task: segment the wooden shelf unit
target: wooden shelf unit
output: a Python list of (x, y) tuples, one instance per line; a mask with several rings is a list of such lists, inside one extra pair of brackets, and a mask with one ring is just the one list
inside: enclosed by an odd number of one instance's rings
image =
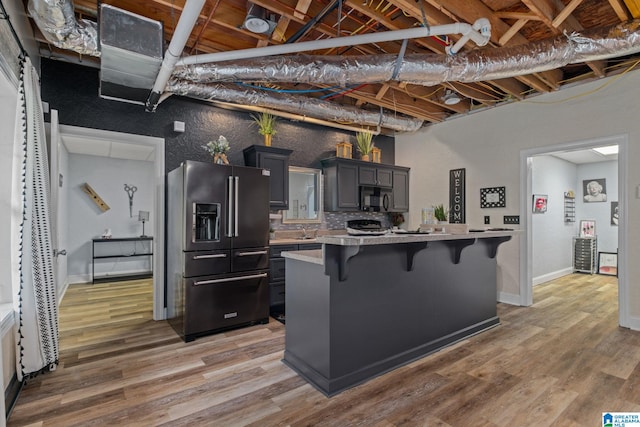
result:
[[(100, 238), (92, 239), (92, 283), (97, 283), (148, 278), (153, 277), (153, 265), (152, 261), (153, 253), (153, 237), (127, 237), (125, 238), (107, 238), (109, 239)], [(96, 260), (100, 260), (122, 258), (131, 258), (133, 257), (149, 257), (149, 269), (147, 270), (135, 273), (111, 274), (96, 276), (95, 269)], [(96, 248), (101, 246), (105, 249), (105, 245), (110, 243), (115, 250), (101, 249), (105, 252), (97, 251), (101, 254), (97, 255)], [(123, 243), (131, 243), (133, 252), (125, 252), (122, 248)], [(139, 248), (138, 243), (142, 243), (142, 250), (138, 252)], [(143, 244), (148, 241), (148, 245)], [(117, 246), (113, 243), (119, 243)]]

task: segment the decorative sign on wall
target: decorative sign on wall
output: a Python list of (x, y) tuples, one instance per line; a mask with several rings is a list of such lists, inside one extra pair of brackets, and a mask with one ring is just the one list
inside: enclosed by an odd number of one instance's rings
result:
[(466, 169), (460, 169), (450, 170), (450, 203), (449, 221), (452, 223), (465, 223), (466, 216), (465, 213), (465, 179)]
[(491, 208), (506, 207), (506, 196), (505, 187), (493, 187), (489, 188), (480, 188), (480, 208)]

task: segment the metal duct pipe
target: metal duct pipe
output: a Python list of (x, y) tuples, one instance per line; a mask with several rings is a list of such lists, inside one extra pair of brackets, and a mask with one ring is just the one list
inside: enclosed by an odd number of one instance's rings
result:
[(279, 93), (271, 93), (249, 88), (241, 88), (235, 85), (227, 84), (217, 84), (213, 85), (197, 84), (183, 80), (171, 79), (167, 85), (166, 90), (175, 94), (199, 99), (221, 101), (273, 109), (340, 123), (352, 123), (364, 126), (382, 127), (405, 132), (412, 132), (417, 130), (421, 127), (423, 122), (417, 119), (399, 117), (363, 110), (357, 107), (343, 106), (313, 98), (300, 97)]
[(456, 55), (421, 54), (405, 55), (395, 79), (393, 78), (397, 60), (397, 55), (341, 56), (317, 56), (299, 55), (261, 58), (257, 61), (246, 60), (219, 64), (202, 64), (178, 67), (173, 76), (201, 83), (238, 81), (265, 82), (317, 83), (342, 85), (386, 82), (394, 80), (430, 86), (449, 81), (472, 82), (505, 78), (551, 70), (572, 63), (598, 60), (627, 55), (640, 52), (640, 19), (606, 28), (566, 35), (527, 44), (504, 48), (478, 49)]
[(27, 7), (29, 12), (37, 25), (47, 40), (57, 47), (73, 51), (83, 55), (87, 55), (99, 57), (100, 53), (97, 31), (97, 25), (95, 22), (86, 20), (76, 20), (74, 13), (74, 8), (72, 0), (29, 0)]

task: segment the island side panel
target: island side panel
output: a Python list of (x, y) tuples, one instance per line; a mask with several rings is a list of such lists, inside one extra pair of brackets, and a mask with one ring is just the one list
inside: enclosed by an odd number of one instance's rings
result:
[(317, 385), (322, 390), (327, 387), (330, 376), (330, 289), (329, 278), (324, 273), (324, 266), (303, 261), (287, 258), (286, 263), (286, 326), (284, 362), (313, 384)]

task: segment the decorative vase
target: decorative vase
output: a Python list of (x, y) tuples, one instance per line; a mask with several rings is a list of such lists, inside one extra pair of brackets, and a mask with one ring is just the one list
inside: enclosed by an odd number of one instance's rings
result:
[(361, 160), (364, 161), (370, 161), (370, 155), (368, 154), (362, 154), (361, 156)]
[(271, 146), (272, 138), (272, 134), (265, 134), (264, 137), (264, 145), (269, 147)]
[(216, 164), (229, 164), (226, 154), (222, 153), (216, 153), (215, 155), (214, 153), (213, 162)]

